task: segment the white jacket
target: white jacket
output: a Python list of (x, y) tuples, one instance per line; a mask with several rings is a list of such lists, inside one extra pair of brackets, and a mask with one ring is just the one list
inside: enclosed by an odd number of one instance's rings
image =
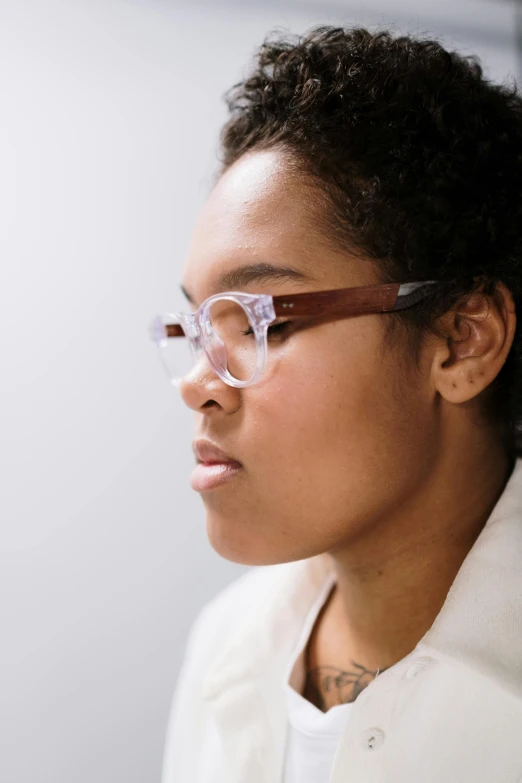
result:
[[(522, 461), (520, 457), (501, 497), (461, 567), (433, 624), (411, 653), (375, 678), (356, 699), (335, 757), (329, 783), (522, 783)], [(307, 613), (333, 567), (325, 554), (313, 558), (277, 565), (254, 567), (224, 589), (202, 608), (191, 628), (171, 710), (164, 753), (162, 783), (281, 783), (287, 730), (286, 706), (282, 681)]]

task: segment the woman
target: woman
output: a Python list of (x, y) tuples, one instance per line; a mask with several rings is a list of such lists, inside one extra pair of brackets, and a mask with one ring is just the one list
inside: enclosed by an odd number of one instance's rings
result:
[[(249, 75), (226, 94), (230, 117), (221, 134), (222, 164), (194, 230), (182, 278), (188, 313), (158, 319), (155, 332), (163, 357), (184, 403), (196, 413), (195, 467), (191, 486), (202, 495), (211, 545), (224, 558), (253, 567), (207, 603), (192, 625), (172, 707), (162, 783), (414, 783), (509, 783), (522, 780), (522, 470), (519, 445), (521, 333), (515, 316), (522, 286), (522, 102), (515, 90), (487, 82), (477, 61), (445, 50), (437, 41), (321, 25), (301, 37), (265, 39)], [(180, 372), (175, 354), (190, 345), (192, 364)]]

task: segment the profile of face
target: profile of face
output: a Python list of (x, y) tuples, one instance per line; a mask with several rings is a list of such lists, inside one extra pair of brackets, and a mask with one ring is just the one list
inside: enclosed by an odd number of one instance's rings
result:
[[(269, 366), (262, 379), (251, 387), (235, 388), (219, 379), (204, 355), (180, 384), (181, 398), (196, 414), (194, 437), (208, 438), (241, 463), (243, 468), (222, 484), (201, 493), (206, 512), (208, 538), (215, 551), (228, 560), (247, 565), (266, 565), (308, 558), (326, 551), (337, 552), (378, 533), (379, 526), (427, 480), (440, 448), (442, 422), (435, 389), (429, 371), (423, 371), (423, 353), (419, 365), (415, 364), (400, 341), (392, 351), (384, 340), (387, 314), (371, 314), (299, 326), (297, 321), (268, 340)], [(280, 150), (250, 151), (234, 163), (219, 179), (203, 207), (193, 231), (183, 272), (183, 286), (193, 301), (192, 311), (216, 291), (219, 276), (235, 268), (262, 262), (293, 267), (306, 275), (303, 280), (254, 281), (240, 289), (250, 293), (286, 294), (382, 283), (375, 263), (361, 253), (344, 251), (319, 232), (312, 207), (314, 185), (304, 177), (296, 178)]]

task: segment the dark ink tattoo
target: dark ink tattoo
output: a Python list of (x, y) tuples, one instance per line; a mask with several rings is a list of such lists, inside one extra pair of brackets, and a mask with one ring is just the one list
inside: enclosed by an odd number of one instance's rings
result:
[(323, 666), (314, 668), (308, 671), (305, 684), (304, 697), (324, 712), (334, 705), (353, 702), (362, 691), (374, 680), (377, 673), (381, 674), (387, 668), (371, 671), (352, 660), (355, 671), (344, 671), (332, 666)]

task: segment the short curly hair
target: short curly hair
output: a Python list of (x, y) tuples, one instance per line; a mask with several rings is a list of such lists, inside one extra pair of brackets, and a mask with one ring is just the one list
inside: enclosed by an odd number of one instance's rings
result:
[[(328, 197), (321, 226), (326, 236), (343, 246), (359, 249), (377, 262), (384, 282), (436, 279), (443, 283), (426, 300), (408, 310), (391, 315), (390, 335), (398, 325), (416, 357), (426, 330), (437, 334), (437, 319), (463, 295), (480, 289), (493, 294), (497, 280), (503, 281), (514, 297), (517, 314), (522, 292), (522, 100), (515, 85), (496, 85), (485, 78), (478, 58), (446, 50), (437, 40), (403, 35), (395, 37), (386, 29), (373, 33), (364, 28), (319, 25), (302, 36), (273, 32), (264, 38), (248, 76), (224, 93), (230, 115), (220, 133), (218, 178), (246, 151), (280, 147), (319, 185)], [(522, 455), (522, 325), (517, 318), (516, 335), (508, 357), (494, 382), (485, 390), (482, 411), (487, 422), (502, 426), (509, 451)]]

